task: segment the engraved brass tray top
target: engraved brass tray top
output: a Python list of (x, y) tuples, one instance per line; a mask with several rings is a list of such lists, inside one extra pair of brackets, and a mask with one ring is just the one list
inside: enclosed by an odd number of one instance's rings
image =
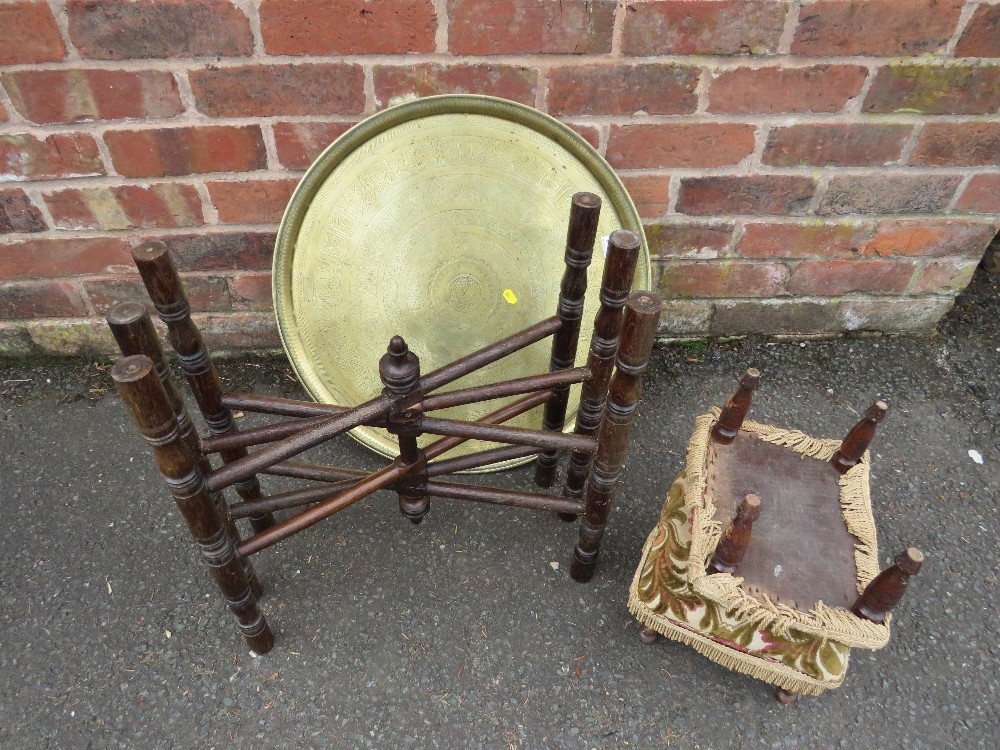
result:
[[(402, 335), (426, 373), (556, 313), (571, 196), (580, 190), (596, 193), (603, 201), (576, 364), (585, 365), (604, 261), (600, 242), (620, 227), (642, 235), (641, 219), (620, 181), (602, 157), (575, 132), (547, 115), (520, 104), (486, 96), (448, 95), (421, 99), (384, 110), (349, 129), (317, 158), (296, 188), (278, 229), (273, 268), (273, 297), (280, 337), (294, 370), (308, 393), (320, 403), (354, 406), (382, 392), (377, 366), (391, 336)], [(548, 371), (551, 339), (546, 339), (442, 388), (455, 390)], [(363, 444), (386, 457), (399, 455), (395, 438), (381, 428), (359, 427), (350, 433)], [(500, 399), (437, 411), (435, 416), (472, 421), (515, 399)], [(633, 288), (648, 289), (650, 279), (649, 257), (644, 243)], [(541, 428), (540, 408), (507, 424)], [(492, 446), (469, 440), (449, 455), (468, 453)], [(574, 387), (567, 416), (571, 427), (579, 396)], [(434, 439), (423, 435), (421, 446)]]

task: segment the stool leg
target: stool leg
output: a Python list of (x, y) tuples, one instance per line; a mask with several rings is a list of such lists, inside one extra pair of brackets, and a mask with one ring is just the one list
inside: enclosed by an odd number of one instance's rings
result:
[(580, 582), (586, 582), (592, 578), (602, 538), (625, 457), (632, 422), (641, 388), (641, 375), (647, 366), (656, 334), (662, 304), (659, 298), (650, 292), (634, 292), (627, 298), (621, 345), (616, 358), (616, 371), (611, 381), (607, 402), (599, 434), (597, 451), (591, 471), (582, 522), (571, 568), (571, 577)]
[(843, 474), (858, 463), (874, 437), (877, 425), (883, 421), (888, 411), (888, 405), (883, 401), (875, 401), (866, 411), (863, 417), (848, 433), (843, 440), (840, 447), (829, 462), (839, 473)]
[(196, 456), (181, 437), (178, 422), (151, 360), (142, 354), (120, 360), (112, 370), (112, 375), (122, 399), (131, 413), (142, 435), (153, 448), (157, 464), (207, 564), (229, 607), (236, 617), (241, 631), (251, 649), (258, 653), (265, 653), (273, 649), (274, 637), (257, 605), (257, 601), (215, 501), (207, 489)]
[(727, 445), (733, 442), (741, 427), (751, 404), (753, 391), (759, 386), (760, 372), (753, 368), (749, 368), (740, 380), (738, 389), (728, 400), (711, 432), (712, 439), (719, 444)]
[(796, 702), (799, 696), (799, 694), (795, 692), (786, 690), (780, 687), (776, 687), (775, 692), (775, 698), (781, 703), (787, 705)]
[(656, 630), (646, 626), (641, 626), (639, 633), (639, 638), (643, 643), (650, 644), (654, 643), (659, 639), (660, 635)]
[[(576, 356), (587, 282), (587, 269), (591, 263), (601, 205), (601, 198), (591, 193), (581, 192), (573, 194), (564, 260), (565, 268), (561, 283), (557, 314), (562, 326), (553, 336), (550, 365), (550, 372), (573, 367)], [(552, 431), (562, 431), (565, 422), (570, 387), (566, 385), (554, 387), (555, 395), (544, 405), (543, 428)], [(539, 454), (536, 464), (535, 483), (542, 487), (550, 487), (554, 480), (559, 451), (551, 450)]]
[[(426, 493), (426, 456), (417, 443), (421, 413), (420, 408), (413, 408), (402, 411), (394, 408), (388, 418), (388, 430), (398, 436), (400, 448), (400, 461), (405, 465), (422, 464), (423, 468), (407, 476), (398, 486), (398, 502), (401, 513), (414, 524), (419, 524), (430, 509), (430, 500)], [(418, 357), (410, 351), (402, 337), (394, 336), (390, 341), (386, 354), (379, 361), (379, 372), (385, 395), (391, 398), (415, 394), (419, 389), (420, 366)]]

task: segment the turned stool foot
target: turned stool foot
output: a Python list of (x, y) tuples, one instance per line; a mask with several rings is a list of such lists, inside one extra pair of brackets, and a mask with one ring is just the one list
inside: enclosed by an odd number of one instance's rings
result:
[(646, 644), (651, 644), (655, 642), (659, 639), (660, 635), (658, 632), (651, 628), (643, 626), (639, 632), (639, 639)]
[(557, 513), (558, 518), (562, 521), (567, 522), (574, 522), (578, 520), (578, 515), (570, 513)]
[(775, 696), (778, 701), (779, 702), (786, 705), (796, 702), (798, 698), (798, 693), (786, 690), (778, 686), (775, 691)]

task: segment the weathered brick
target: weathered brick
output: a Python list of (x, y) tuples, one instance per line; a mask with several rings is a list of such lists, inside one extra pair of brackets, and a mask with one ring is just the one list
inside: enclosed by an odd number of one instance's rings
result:
[(984, 122), (946, 123), (928, 123), (922, 129), (915, 148), (911, 156), (910, 163), (917, 165), (950, 166), (997, 166), (1000, 162), (1000, 121), (993, 120)]
[(622, 46), (624, 54), (640, 56), (669, 54), (684, 55), (704, 55), (771, 54), (777, 51), (787, 9), (785, 3), (766, 0), (665, 0), (660, 2), (642, 3), (627, 6)]
[(621, 180), (634, 203), (641, 218), (657, 218), (667, 211), (669, 204), (669, 175), (622, 175)]
[(747, 223), (736, 247), (737, 253), (748, 258), (820, 258), (853, 257), (861, 253), (873, 229), (869, 223), (855, 222), (830, 223), (815, 221), (804, 223)]
[(210, 197), (217, 210), (221, 221), (227, 223), (278, 223), (297, 184), (297, 180), (285, 180), (259, 180), (206, 182)]
[(919, 175), (882, 172), (872, 175), (838, 175), (831, 178), (826, 192), (817, 210), (818, 214), (837, 215), (856, 213), (869, 214), (921, 213), (941, 211), (947, 207), (962, 178), (957, 175)]
[(875, 234), (863, 249), (866, 256), (962, 256), (979, 259), (998, 230), (997, 226), (991, 223), (951, 220), (888, 220), (879, 223)]
[(66, 282), (44, 281), (46, 282), (14, 282), (0, 283), (0, 318), (12, 320), (19, 319), (84, 316), (88, 314), (86, 303), (74, 285)]
[(773, 296), (783, 293), (788, 273), (786, 267), (779, 263), (733, 262), (676, 261), (664, 264), (659, 287), (660, 294), (665, 298), (684, 297), (742, 297)]
[(260, 8), (261, 25), (265, 49), (271, 54), (290, 55), (355, 54), (385, 54), (434, 51), (437, 20), (432, 0), (385, 0), (375, 3), (364, 0), (264, 0)]
[(500, 54), (597, 54), (610, 52), (616, 0), (448, 0), (449, 28), (449, 51), (455, 54), (485, 55)]
[(47, 228), (44, 218), (39, 209), (33, 204), (23, 190), (17, 189), (0, 190), (0, 234), (16, 232), (27, 233), (43, 231)]
[[(112, 306), (120, 302), (135, 302), (151, 307), (148, 294), (142, 281), (138, 279), (122, 279), (113, 278), (88, 280), (83, 284), (98, 314), (104, 315)], [(197, 312), (202, 311), (208, 312), (227, 311), (232, 309), (228, 287), (226, 279), (219, 277), (186, 276), (182, 279), (186, 295), (193, 311)]]
[(1000, 67), (980, 67), (964, 65), (890, 65), (879, 70), (863, 105), (863, 111), (879, 113), (913, 113), (955, 115), (993, 114), (1000, 106)]
[(713, 74), (708, 92), (708, 110), (712, 112), (738, 114), (796, 112), (838, 112), (861, 91), (868, 69), (859, 65), (815, 65), (806, 67), (786, 68), (780, 67), (742, 68), (720, 71)]
[(667, 123), (658, 124), (612, 125), (607, 151), (607, 159), (613, 167), (622, 169), (637, 168), (667, 168), (716, 167), (737, 164), (753, 152), (755, 126), (741, 123)]
[(364, 74), (361, 65), (334, 63), (310, 64), (269, 64), (263, 65), (248, 65), (222, 68), (212, 67), (191, 71), (189, 77), (198, 110), (212, 117), (255, 117), (285, 115), (360, 114), (364, 108)]
[(608, 66), (580, 65), (555, 68), (549, 74), (548, 110), (554, 115), (592, 115), (611, 114), (630, 115), (640, 111), (651, 115), (668, 114), (681, 114), (694, 112), (697, 106), (696, 90), (701, 69), (691, 66), (662, 63)]
[(324, 149), (350, 128), (353, 123), (343, 122), (278, 122), (273, 125), (278, 157), (282, 165), (290, 169), (301, 170), (308, 168)]
[(234, 270), (242, 271), (267, 270), (271, 268), (275, 239), (274, 232), (203, 232), (198, 234), (160, 237), (167, 245), (180, 271), (211, 271)]
[(469, 93), (493, 95), (527, 104), (534, 103), (537, 80), (537, 71), (528, 67), (492, 64), (468, 64), (444, 65), (429, 63), (424, 64), (401, 66), (374, 66), (374, 82), (376, 105), (380, 107), (391, 104), (400, 99), (450, 93)]
[(644, 229), (650, 254), (654, 257), (665, 259), (675, 257), (702, 258), (716, 258), (722, 256), (732, 236), (733, 228), (732, 224), (691, 224), (670, 221), (663, 223), (646, 224)]
[(904, 146), (913, 130), (911, 125), (846, 123), (842, 124), (800, 124), (787, 127), (775, 127), (770, 131), (762, 158), (762, 163), (774, 166), (875, 166), (887, 164), (900, 159)]
[(717, 176), (682, 179), (677, 205), (678, 212), (696, 215), (731, 214), (760, 215), (798, 215), (806, 212), (816, 189), (816, 182), (811, 178), (800, 176), (752, 175), (748, 176)]
[(128, 177), (152, 177), (223, 171), (247, 171), (266, 168), (266, 155), (262, 135), (259, 126), (201, 126), (109, 131), (104, 136), (117, 172)]
[(793, 54), (807, 56), (880, 55), (916, 55), (937, 51), (945, 45), (954, 31), (965, 0), (821, 0), (802, 6), (791, 50)]
[(596, 126), (570, 123), (565, 124), (578, 134), (592, 146), (596, 149), (599, 149), (600, 137), (600, 129)]
[(281, 349), (281, 342), (273, 314), (269, 312), (244, 312), (225, 314), (199, 314), (194, 316), (195, 322), (203, 333), (207, 347), (212, 351)]
[(975, 213), (1000, 213), (1000, 173), (987, 173), (973, 176), (963, 192), (956, 206), (957, 210)]
[(120, 356), (117, 346), (105, 321), (98, 319), (86, 319), (46, 320), (32, 320), (24, 324), (32, 343), (32, 353), (48, 356)]
[(43, 197), (58, 228), (77, 230), (85, 229), (118, 230), (141, 228), (187, 227), (204, 224), (200, 195), (194, 186), (176, 183), (160, 183), (145, 187), (132, 185), (86, 188), (71, 188), (45, 193)]
[(179, 95), (176, 81), (170, 73), (163, 71), (129, 71), (94, 69), (26, 70), (2, 74), (2, 81), (16, 110), (29, 121), (42, 124), (74, 122), (84, 120), (113, 120), (131, 118), (162, 119), (172, 117), (184, 111)]
[(77, 133), (50, 135), (43, 140), (31, 134), (0, 134), (0, 180), (40, 179), (71, 176), (102, 175), (105, 171), (96, 143), (90, 135)]
[(233, 308), (239, 310), (272, 310), (273, 306), (272, 293), (272, 274), (264, 272), (243, 274), (229, 279)]
[(917, 280), (909, 290), (911, 294), (944, 293), (957, 293), (966, 287), (971, 280), (978, 265), (978, 261), (958, 260), (949, 258), (929, 261)]
[(658, 336), (704, 336), (708, 334), (713, 312), (713, 303), (709, 301), (677, 300), (664, 300), (658, 330)]
[(716, 303), (710, 333), (715, 336), (758, 334), (814, 334), (840, 331), (840, 304), (835, 301), (806, 301), (775, 299), (720, 301)]
[(253, 52), (253, 40), (248, 18), (228, 0), (68, 0), (67, 7), (71, 40), (84, 58), (116, 60), (146, 58), (186, 58), (204, 56), (246, 56)]
[(912, 298), (848, 298), (841, 301), (841, 325), (844, 330), (864, 330), (905, 333), (925, 333), (933, 331), (941, 317), (953, 306), (953, 297)]
[(23, 323), (0, 321), (0, 357), (13, 359), (30, 357), (34, 352), (34, 347)]
[(1000, 57), (1000, 5), (989, 5), (983, 4), (978, 7), (964, 30), (954, 53), (960, 57)]
[(0, 102), (0, 122), (4, 122), (8, 121), (9, 117), (5, 107)]
[(899, 294), (905, 291), (918, 265), (912, 261), (868, 260), (831, 260), (827, 261), (804, 261), (796, 264), (792, 269), (787, 285), (789, 293), (798, 295), (837, 296), (853, 292), (884, 294)]
[(135, 273), (129, 245), (121, 238), (71, 238), (35, 238), (0, 245), (0, 280), (51, 277), (56, 269), (61, 276), (92, 275), (123, 272)]
[(66, 49), (48, 3), (43, 0), (0, 3), (0, 27), (4, 30), (0, 37), (0, 65), (14, 64), (50, 62), (62, 60), (66, 55)]

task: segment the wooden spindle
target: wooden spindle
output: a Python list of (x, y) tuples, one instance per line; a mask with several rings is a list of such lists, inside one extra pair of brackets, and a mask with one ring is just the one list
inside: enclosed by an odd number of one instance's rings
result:
[(651, 292), (633, 292), (626, 301), (624, 322), (620, 346), (616, 358), (616, 369), (610, 384), (607, 402), (598, 436), (598, 446), (591, 471), (585, 503), (585, 510), (571, 568), (571, 577), (580, 582), (586, 582), (592, 578), (613, 498), (623, 465), (633, 418), (641, 389), (641, 374), (646, 369), (656, 335), (662, 304), (659, 298)]
[(735, 516), (723, 533), (717, 546), (714, 554), (706, 570), (706, 574), (725, 573), (734, 573), (743, 559), (750, 543), (752, 532), (752, 524), (759, 518), (761, 501), (758, 495), (752, 493), (747, 495), (738, 507)]
[[(183, 370), (211, 434), (218, 435), (236, 431), (237, 427), (231, 411), (221, 403), (223, 391), (221, 383), (198, 328), (191, 319), (190, 307), (177, 272), (164, 242), (155, 241), (142, 244), (133, 251), (133, 258), (153, 303), (162, 321), (167, 325), (170, 342), (178, 356)], [(237, 492), (244, 501), (257, 500), (263, 497), (257, 476), (252, 475), (234, 484)], [(275, 524), (272, 513), (249, 518), (254, 531), (259, 532)], [(246, 447), (220, 452), (223, 463), (227, 463), (247, 456)]]
[[(579, 435), (595, 435), (599, 429), (619, 343), (625, 302), (631, 289), (641, 243), (641, 236), (626, 230), (616, 230), (610, 235), (608, 252), (600, 292), (600, 307), (595, 319), (588, 357), (588, 367), (592, 377), (583, 383), (574, 431)], [(572, 451), (563, 491), (564, 496), (582, 500), (586, 479), (593, 454), (581, 451)], [(562, 520), (573, 521), (575, 516), (561, 515)]]
[(887, 615), (899, 602), (905, 593), (906, 587), (910, 577), (918, 573), (924, 560), (923, 554), (916, 548), (910, 547), (895, 557), (893, 565), (880, 573), (867, 586), (852, 607), (852, 611), (855, 615), (877, 623), (883, 623)]
[[(581, 192), (573, 195), (572, 199), (564, 260), (565, 268), (561, 283), (557, 314), (561, 324), (559, 330), (553, 335), (550, 365), (550, 371), (572, 368), (575, 362), (587, 283), (587, 269), (591, 263), (602, 201), (596, 194)], [(565, 423), (569, 392), (569, 385), (554, 387), (555, 395), (544, 407), (543, 428), (550, 431), (562, 431)], [(550, 487), (554, 480), (559, 451), (551, 450), (539, 455), (536, 464), (535, 481), (538, 486)]]
[(840, 447), (831, 458), (830, 463), (839, 473), (844, 474), (858, 463), (874, 437), (877, 425), (883, 421), (888, 411), (888, 406), (884, 401), (878, 400), (869, 407), (862, 418), (848, 433), (843, 440)]
[[(421, 433), (420, 428), (422, 413), (419, 405), (403, 410), (394, 407), (388, 416), (387, 430), (398, 437), (401, 463), (407, 467), (419, 465), (417, 469), (406, 476), (397, 487), (399, 511), (414, 524), (419, 524), (430, 509), (430, 501), (425, 489), (427, 481), (427, 459), (423, 451), (417, 447), (417, 439)], [(410, 351), (402, 336), (393, 336), (385, 353), (379, 361), (379, 372), (385, 396), (402, 403), (405, 396), (419, 396), (420, 365), (418, 357)]]
[(257, 601), (226, 527), (226, 522), (213, 498), (207, 489), (195, 454), (181, 437), (178, 422), (152, 361), (143, 354), (122, 359), (112, 369), (112, 375), (122, 399), (131, 413), (142, 435), (153, 448), (157, 464), (224, 598), (238, 621), (240, 629), (249, 646), (257, 653), (266, 653), (273, 647), (274, 637), (257, 605)]
[(737, 389), (727, 402), (711, 432), (711, 438), (720, 444), (725, 445), (732, 443), (739, 431), (751, 405), (753, 391), (758, 387), (760, 380), (760, 372), (754, 368), (749, 368), (741, 378)]

